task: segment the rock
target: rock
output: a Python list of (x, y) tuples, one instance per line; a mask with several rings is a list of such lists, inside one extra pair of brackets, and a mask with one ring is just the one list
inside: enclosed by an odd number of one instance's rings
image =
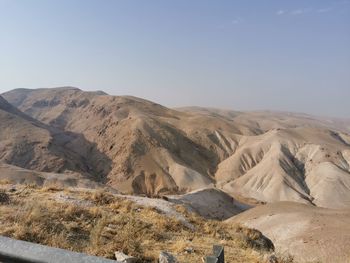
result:
[(17, 190), (15, 186), (11, 186), (13, 187), (9, 188), (9, 192), (16, 192)]
[(273, 242), (259, 231), (255, 229), (243, 229), (241, 235), (242, 239), (245, 240), (246, 244), (251, 248), (262, 251), (271, 252), (273, 252), (275, 249)]
[(159, 256), (159, 263), (176, 263), (178, 262), (176, 258), (171, 254), (168, 252), (162, 251)]
[(116, 260), (122, 263), (135, 263), (137, 262), (137, 258), (130, 256), (127, 255), (121, 252), (115, 252), (115, 256)]
[(192, 247), (186, 247), (184, 250), (186, 253), (191, 254), (195, 252), (194, 248)]
[(0, 204), (8, 204), (10, 201), (10, 197), (5, 191), (1, 190), (0, 191)]
[(264, 261), (264, 262), (269, 263), (278, 263), (278, 259), (275, 254), (267, 254), (266, 256), (265, 254)]

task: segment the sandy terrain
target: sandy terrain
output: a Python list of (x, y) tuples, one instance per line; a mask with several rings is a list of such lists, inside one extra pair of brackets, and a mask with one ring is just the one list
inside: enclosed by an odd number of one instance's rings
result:
[(350, 210), (339, 210), (320, 208), (308, 205), (300, 204), (289, 202), (279, 202), (275, 203), (259, 206), (235, 216), (227, 221), (231, 223), (242, 223), (247, 226), (256, 228), (273, 241), (278, 251), (282, 253), (287, 253), (292, 254), (297, 262), (331, 262), (338, 263), (349, 262), (350, 258)]
[(222, 220), (227, 219), (244, 211), (252, 207), (236, 200), (230, 196), (226, 193), (218, 189), (212, 188), (206, 188), (198, 190), (182, 195), (167, 196), (167, 200), (174, 203), (184, 205), (189, 211), (194, 212), (204, 217), (209, 219), (213, 219)]

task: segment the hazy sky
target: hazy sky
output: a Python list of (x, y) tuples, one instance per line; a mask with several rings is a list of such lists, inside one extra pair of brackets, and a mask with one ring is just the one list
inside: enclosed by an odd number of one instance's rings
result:
[(21, 0), (0, 0), (0, 92), (16, 88), (32, 88), (62, 86), (75, 86), (85, 90), (102, 90), (115, 95), (129, 94), (149, 99), (168, 106), (181, 106), (196, 105), (245, 110), (265, 109), (294, 111), (350, 118), (350, 0), (298, 0), (283, 1), (257, 0), (113, 0)]

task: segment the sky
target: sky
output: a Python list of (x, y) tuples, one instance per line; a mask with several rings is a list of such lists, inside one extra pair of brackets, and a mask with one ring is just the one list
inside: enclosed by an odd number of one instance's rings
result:
[(191, 105), (239, 110), (272, 110), (302, 112), (318, 115), (350, 118), (350, 0), (275, 0), (69, 0), (0, 0), (0, 93), (17, 88), (34, 88), (72, 86), (87, 90), (102, 90), (113, 95), (131, 95), (151, 100), (169, 107), (187, 106)]

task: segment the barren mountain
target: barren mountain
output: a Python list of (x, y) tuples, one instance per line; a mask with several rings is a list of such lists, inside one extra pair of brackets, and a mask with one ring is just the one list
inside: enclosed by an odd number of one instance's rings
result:
[[(47, 172), (66, 173), (78, 176), (83, 175), (88, 178), (101, 181), (98, 171), (89, 168), (89, 163), (94, 162), (90, 157), (84, 154), (83, 150), (94, 145), (86, 140), (81, 135), (68, 132), (64, 132), (48, 126), (24, 114), (10, 104), (0, 96), (0, 121), (1, 125), (0, 134), (0, 162), (10, 164), (24, 168)], [(7, 166), (6, 170), (14, 172), (13, 166)], [(91, 150), (97, 155), (104, 155), (95, 149)], [(76, 152), (74, 148), (80, 148), (80, 152)], [(109, 167), (106, 161), (103, 165)], [(3, 172), (4, 165), (0, 168)]]
[(300, 128), (271, 130), (261, 135), (248, 137), (241, 140), (237, 152), (218, 165), (216, 176), (225, 191), (244, 195), (268, 202), (283, 200), (287, 201), (310, 202), (322, 207), (350, 207), (349, 145), (345, 142), (349, 137), (344, 134), (336, 133), (330, 130), (300, 127)]
[[(34, 119), (64, 133), (79, 135), (96, 148), (86, 149), (81, 145), (69, 148), (82, 156), (91, 157), (90, 169), (99, 173), (106, 183), (124, 192), (144, 193), (149, 194), (188, 192), (214, 184), (232, 195), (269, 202), (285, 200), (313, 204), (324, 207), (350, 207), (350, 150), (349, 121), (314, 117), (308, 115), (276, 112), (242, 112), (194, 107), (190, 108), (170, 109), (146, 100), (128, 96), (111, 96), (101, 92), (85, 92), (76, 88), (66, 87), (64, 88), (29, 90), (25, 89), (15, 90), (3, 94), (4, 98), (20, 110)], [(90, 150), (101, 153), (97, 158)]]
[(21, 168), (16, 166), (0, 162), (0, 183), (8, 183), (14, 185), (16, 184), (33, 185), (48, 187), (52, 186), (65, 188), (67, 187), (92, 188), (92, 189), (104, 187), (104, 185), (94, 181), (76, 172), (57, 173), (49, 172), (43, 172)]
[[(222, 149), (220, 142), (213, 142), (207, 135), (211, 131), (201, 132), (198, 138), (193, 138), (204, 121), (208, 118), (194, 116), (169, 109), (151, 102), (131, 97), (117, 97), (84, 92), (74, 88), (29, 90), (16, 90), (3, 95), (25, 113), (51, 126), (63, 130), (81, 134), (88, 140), (96, 144), (98, 149), (109, 157), (114, 162), (108, 175), (109, 184), (125, 191), (132, 191), (138, 193), (152, 193), (187, 191), (203, 187), (213, 183), (216, 166), (221, 160), (228, 156), (227, 150), (231, 153), (232, 149)], [(226, 130), (230, 131), (230, 124), (225, 122)], [(215, 129), (216, 118), (212, 118), (213, 128)], [(187, 136), (187, 132), (194, 133), (193, 137)], [(22, 100), (15, 100), (19, 96)]]

